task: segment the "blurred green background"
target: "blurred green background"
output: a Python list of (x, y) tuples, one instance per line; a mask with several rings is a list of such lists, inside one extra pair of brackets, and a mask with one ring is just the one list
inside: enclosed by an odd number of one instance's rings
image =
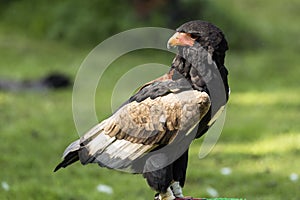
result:
[[(226, 65), (230, 73), (231, 96), (227, 111), (226, 123), (219, 141), (211, 153), (205, 158), (200, 160), (198, 156), (201, 140), (193, 142), (191, 150), (187, 178), (184, 194), (196, 197), (237, 197), (251, 199), (300, 199), (300, 159), (300, 95), (299, 91), (300, 59), (299, 55), (300, 47), (300, 1), (260, 0), (152, 0), (142, 1), (134, 0), (116, 1), (102, 0), (84, 1), (74, 0), (54, 1), (22, 0), (1, 0), (0, 5), (0, 79), (21, 80), (38, 79), (51, 72), (61, 72), (74, 79), (79, 66), (86, 56), (95, 46), (108, 37), (131, 28), (150, 26), (174, 28), (189, 20), (200, 19), (212, 22), (224, 31), (230, 46), (226, 59)], [(20, 91), (16, 92), (0, 91), (0, 133), (1, 137), (0, 176), (0, 199), (57, 199), (72, 200), (109, 199), (129, 199), (148, 200), (153, 198), (154, 192), (149, 189), (145, 181), (141, 176), (100, 169), (96, 164), (83, 167), (77, 164), (53, 174), (53, 169), (60, 160), (61, 154), (70, 141), (78, 138), (72, 116), (72, 88), (53, 91)], [(115, 61), (106, 76), (107, 85), (113, 85), (119, 76), (131, 67), (141, 64), (155, 62), (171, 63), (173, 54), (147, 50), (140, 53), (134, 52)], [(111, 86), (98, 89), (97, 102), (97, 113), (100, 120), (110, 115)], [(101, 184), (109, 186), (113, 189), (112, 195), (96, 189)]]

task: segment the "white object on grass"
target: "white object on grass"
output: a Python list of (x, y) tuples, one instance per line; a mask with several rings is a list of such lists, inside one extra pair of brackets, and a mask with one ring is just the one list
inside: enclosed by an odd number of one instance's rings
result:
[(223, 167), (225, 168), (221, 168), (221, 174), (224, 175), (230, 175), (232, 172), (231, 168), (227, 167)]
[(6, 191), (9, 191), (10, 187), (8, 183), (4, 181), (2, 181), (1, 184), (2, 188)]
[(289, 177), (291, 181), (295, 182), (298, 181), (299, 176), (297, 176), (299, 175), (295, 173), (291, 173)]
[(216, 189), (212, 188), (213, 187), (208, 187), (206, 190), (208, 194), (212, 197), (217, 197), (219, 195)]
[(112, 187), (108, 186), (109, 185), (99, 184), (97, 187), (97, 191), (103, 193), (109, 194), (109, 195), (113, 194), (113, 191)]

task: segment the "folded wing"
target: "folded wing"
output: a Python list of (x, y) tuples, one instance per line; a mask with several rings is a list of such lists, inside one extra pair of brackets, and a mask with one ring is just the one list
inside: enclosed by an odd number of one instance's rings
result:
[(134, 101), (125, 105), (121, 108), (109, 118), (94, 127), (80, 139), (80, 145), (79, 158), (82, 164), (93, 163), (97, 163), (101, 166), (117, 169), (121, 169), (128, 168), (134, 160), (142, 156), (153, 149), (171, 143), (177, 137), (179, 133), (186, 133), (199, 122), (209, 109), (210, 101), (207, 93), (193, 90), (189, 90), (178, 93), (171, 93), (167, 95), (153, 99), (147, 98), (140, 102)]

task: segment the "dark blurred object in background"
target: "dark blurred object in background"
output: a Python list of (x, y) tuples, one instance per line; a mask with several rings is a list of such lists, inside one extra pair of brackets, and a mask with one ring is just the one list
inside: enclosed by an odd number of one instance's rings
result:
[(69, 87), (71, 84), (71, 80), (65, 75), (58, 73), (50, 73), (44, 77), (36, 80), (25, 80), (21, 81), (11, 80), (4, 80), (0, 78), (0, 91), (11, 91), (15, 92), (22, 91), (30, 90), (39, 91), (43, 91), (49, 89), (59, 89)]

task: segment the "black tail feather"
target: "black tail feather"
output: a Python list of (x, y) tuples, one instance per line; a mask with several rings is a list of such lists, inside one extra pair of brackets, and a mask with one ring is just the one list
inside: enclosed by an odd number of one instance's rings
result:
[(75, 140), (77, 141), (72, 142), (65, 150), (63, 154), (63, 161), (57, 165), (53, 172), (55, 172), (61, 168), (63, 167), (64, 168), (79, 160), (79, 152), (81, 148), (80, 145), (80, 140)]
[(79, 160), (79, 158), (78, 151), (73, 151), (75, 152), (71, 152), (68, 154), (66, 156), (62, 162), (58, 164), (54, 170), (54, 172), (55, 172), (61, 168), (64, 168)]

